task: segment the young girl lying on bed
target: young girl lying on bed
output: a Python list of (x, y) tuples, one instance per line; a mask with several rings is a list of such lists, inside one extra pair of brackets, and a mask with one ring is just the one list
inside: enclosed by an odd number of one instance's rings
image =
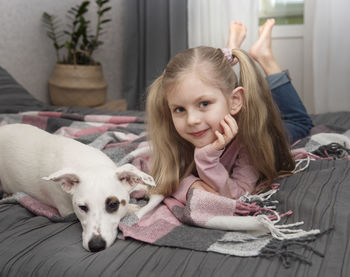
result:
[[(239, 48), (245, 37), (246, 29), (243, 24), (236, 22), (231, 23), (228, 49), (217, 49), (209, 47), (199, 47), (188, 49), (177, 55), (170, 61), (161, 76), (152, 84), (147, 101), (147, 111), (150, 141), (152, 146), (152, 175), (158, 185), (152, 193), (167, 196), (171, 195), (185, 204), (187, 192), (192, 188), (204, 189), (230, 198), (237, 199), (246, 192), (253, 193), (259, 188), (268, 188), (274, 179), (282, 174), (289, 173), (294, 169), (295, 164), (290, 152), (290, 147), (288, 139), (292, 142), (308, 134), (312, 123), (305, 109), (285, 72), (280, 69), (272, 53), (271, 44), (271, 31), (275, 21), (271, 18), (259, 29), (259, 38), (250, 50), (250, 56)], [(257, 61), (266, 73), (270, 88), (251, 57)], [(239, 80), (231, 67), (236, 61), (240, 69)]]

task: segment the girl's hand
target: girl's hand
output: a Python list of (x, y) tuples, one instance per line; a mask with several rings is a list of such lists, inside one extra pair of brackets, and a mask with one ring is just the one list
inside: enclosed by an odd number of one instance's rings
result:
[(198, 180), (194, 182), (190, 187), (190, 189), (201, 189), (218, 195), (220, 194), (211, 187), (201, 180)]
[(229, 114), (225, 116), (225, 117), (220, 123), (223, 129), (223, 134), (218, 131), (215, 132), (217, 139), (212, 143), (213, 147), (217, 150), (221, 150), (232, 141), (237, 134), (238, 132), (238, 126), (236, 120)]

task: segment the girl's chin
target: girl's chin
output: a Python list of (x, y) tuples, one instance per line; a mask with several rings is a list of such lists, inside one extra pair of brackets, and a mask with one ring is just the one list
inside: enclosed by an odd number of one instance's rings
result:
[(208, 145), (213, 143), (215, 141), (209, 140), (211, 141), (203, 142), (195, 142), (191, 143), (195, 146), (194, 147), (198, 148), (202, 148)]

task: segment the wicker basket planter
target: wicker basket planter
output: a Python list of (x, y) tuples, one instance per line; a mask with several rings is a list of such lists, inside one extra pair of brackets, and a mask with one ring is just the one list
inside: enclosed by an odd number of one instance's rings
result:
[(103, 75), (102, 65), (78, 65), (56, 64), (52, 74), (49, 80), (49, 91), (51, 103), (57, 106), (85, 106), (92, 107), (104, 104), (106, 99), (107, 85)]

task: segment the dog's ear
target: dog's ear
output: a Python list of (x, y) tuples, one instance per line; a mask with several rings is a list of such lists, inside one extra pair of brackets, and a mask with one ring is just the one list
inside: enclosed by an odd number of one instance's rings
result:
[(143, 172), (134, 166), (130, 164), (126, 164), (120, 167), (119, 167), (116, 173), (118, 180), (122, 182), (122, 184), (126, 187), (129, 192), (135, 190), (135, 187), (139, 185), (148, 186), (154, 186), (156, 185), (153, 178), (149, 175)]
[(66, 192), (72, 195), (75, 189), (76, 185), (80, 183), (80, 180), (78, 176), (70, 169), (63, 169), (54, 173), (47, 177), (43, 177), (42, 179), (52, 181), (61, 185), (62, 189)]

